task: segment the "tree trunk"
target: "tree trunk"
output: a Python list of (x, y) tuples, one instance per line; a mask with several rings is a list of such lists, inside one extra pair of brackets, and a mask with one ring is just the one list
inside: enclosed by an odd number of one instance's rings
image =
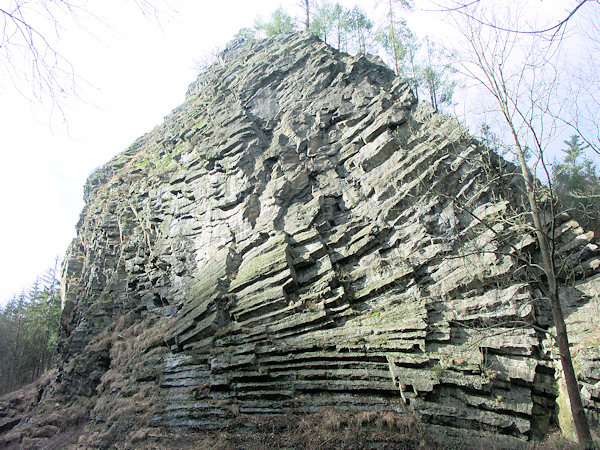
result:
[(433, 84), (434, 83), (430, 83), (429, 90), (430, 90), (430, 94), (431, 102), (435, 112), (438, 112), (438, 108), (437, 99), (436, 90)]
[(305, 10), (306, 13), (305, 26), (307, 32), (310, 28), (310, 7), (309, 0), (304, 0)]
[(390, 42), (392, 46), (393, 55), (394, 59), (394, 64), (396, 75), (399, 76), (398, 58), (396, 44), (396, 38), (395, 34), (394, 25), (393, 7), (392, 0), (389, 0), (389, 5), (390, 27)]
[(580, 392), (571, 357), (568, 335), (558, 291), (554, 262), (547, 237), (544, 232), (544, 227), (535, 196), (533, 177), (526, 163), (524, 152), (517, 137), (516, 132), (511, 124), (511, 130), (516, 146), (518, 159), (521, 167), (531, 214), (534, 224), (534, 228), (543, 262), (543, 266), (547, 281), (548, 293), (554, 322), (556, 329), (557, 343), (561, 365), (569, 399), (570, 409), (579, 445), (585, 447), (589, 446), (592, 442), (591, 434), (583, 406)]

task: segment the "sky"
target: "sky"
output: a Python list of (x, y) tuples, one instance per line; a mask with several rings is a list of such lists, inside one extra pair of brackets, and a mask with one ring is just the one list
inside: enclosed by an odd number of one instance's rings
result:
[[(241, 27), (252, 26), (258, 16), (266, 20), (278, 6), (283, 5), (287, 12), (300, 14), (297, 0), (222, 0), (218, 2), (191, 0), (150, 0), (159, 10), (157, 16), (138, 8), (144, 0), (104, 0), (100, 2), (73, 0), (74, 4), (86, 6), (74, 17), (57, 15), (59, 26), (57, 30), (42, 21), (40, 26), (75, 70), (76, 90), (66, 93), (60, 109), (50, 102), (31, 98), (31, 81), (17, 75), (13, 81), (8, 78), (0, 54), (0, 148), (2, 159), (0, 182), (0, 203), (2, 207), (0, 226), (0, 305), (31, 285), (57, 259), (62, 259), (70, 242), (75, 236), (75, 227), (83, 206), (83, 186), (87, 177), (98, 167), (126, 148), (137, 138), (161, 123), (166, 115), (184, 101), (186, 89), (197, 76), (196, 61), (224, 46)], [(344, 6), (361, 5), (371, 17), (381, 14), (382, 2), (342, 0)], [(428, 15), (409, 23), (413, 27), (440, 31), (433, 16)], [(13, 64), (18, 70), (20, 62), (17, 58)], [(560, 3), (546, 0), (545, 4)]]

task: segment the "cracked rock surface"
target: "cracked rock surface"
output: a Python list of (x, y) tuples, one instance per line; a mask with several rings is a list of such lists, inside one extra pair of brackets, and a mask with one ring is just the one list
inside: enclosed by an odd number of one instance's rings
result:
[[(29, 414), (40, 414), (48, 404), (80, 406), (81, 447), (141, 441), (166, 429), (205, 430), (222, 427), (239, 415), (263, 416), (316, 412), (330, 407), (348, 411), (390, 411), (417, 416), (429, 432), (448, 443), (480, 438), (513, 447), (541, 435), (558, 422), (555, 354), (543, 330), (551, 327), (549, 307), (522, 260), (538, 260), (534, 236), (518, 224), (520, 181), (516, 168), (471, 139), (460, 124), (416, 100), (408, 85), (372, 56), (348, 56), (305, 34), (292, 34), (256, 42), (233, 41), (217, 62), (190, 86), (185, 103), (172, 112), (164, 122), (94, 173), (85, 185), (85, 208), (64, 265), (62, 322), (57, 376), (42, 386), (39, 403)], [(594, 324), (600, 302), (599, 252), (590, 235), (565, 215), (557, 218), (557, 252), (573, 280), (564, 291), (587, 411), (596, 421), (600, 410), (600, 340)], [(6, 442), (24, 439), (22, 423), (0, 437)]]

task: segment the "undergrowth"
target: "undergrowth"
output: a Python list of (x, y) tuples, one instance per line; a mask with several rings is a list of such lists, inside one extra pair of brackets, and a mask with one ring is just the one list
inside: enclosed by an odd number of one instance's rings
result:
[(303, 449), (328, 449), (333, 448), (356, 449), (434, 449), (438, 447), (435, 441), (412, 415), (376, 411), (354, 412), (341, 411), (336, 409), (325, 409), (318, 412), (309, 414), (282, 414), (274, 417), (252, 416), (241, 414), (221, 430), (201, 433), (187, 432), (183, 435), (168, 433), (163, 434), (157, 429), (140, 430), (136, 435), (133, 443), (136, 449), (160, 448), (168, 442), (170, 448), (235, 449), (268, 449), (272, 448)]

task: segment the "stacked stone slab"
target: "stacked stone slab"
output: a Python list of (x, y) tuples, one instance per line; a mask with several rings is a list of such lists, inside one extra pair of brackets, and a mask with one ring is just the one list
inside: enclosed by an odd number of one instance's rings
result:
[[(47, 398), (66, 392), (105, 402), (119, 395), (113, 384), (115, 371), (135, 386), (153, 385), (160, 396), (144, 426), (157, 429), (177, 427), (200, 430), (222, 427), (237, 414), (262, 415), (311, 412), (330, 407), (353, 411), (388, 410), (417, 415), (431, 433), (453, 440), (498, 437), (511, 445), (541, 435), (556, 421), (557, 388), (552, 346), (543, 330), (551, 328), (548, 306), (529, 267), (538, 260), (536, 245), (522, 212), (519, 175), (516, 168), (472, 139), (459, 123), (418, 102), (408, 85), (372, 56), (346, 56), (307, 34), (291, 34), (257, 42), (235, 41), (189, 89), (186, 101), (161, 124), (89, 177), (85, 190), (86, 205), (64, 266), (59, 376), (45, 391)], [(580, 374), (590, 415), (598, 412), (600, 368), (592, 310), (600, 303), (599, 253), (592, 236), (564, 215), (556, 219), (557, 258), (564, 262), (565, 296), (582, 362)], [(168, 322), (167, 332), (136, 355), (136, 370), (115, 361), (111, 344), (100, 345), (99, 335), (119, 340), (116, 323), (121, 318), (151, 326)], [(89, 430), (107, 429), (120, 419), (105, 420), (92, 408)]]

